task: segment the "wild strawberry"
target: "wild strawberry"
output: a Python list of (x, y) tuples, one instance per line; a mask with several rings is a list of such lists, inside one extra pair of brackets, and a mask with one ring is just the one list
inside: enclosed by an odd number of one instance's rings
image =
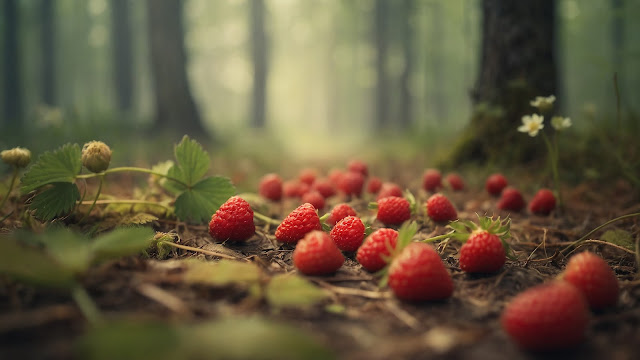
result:
[(575, 286), (563, 281), (552, 281), (554, 282), (539, 285), (525, 291), (516, 296), (505, 308), (501, 317), (501, 325), (505, 332), (522, 348), (535, 351), (545, 351), (574, 346), (583, 340), (589, 319), (588, 306), (582, 294)]
[(413, 301), (440, 300), (448, 298), (453, 294), (453, 284), (452, 279), (439, 256), (432, 246), (424, 243), (413, 242), (406, 246), (398, 256), (392, 260), (389, 270), (389, 278), (388, 283), (395, 296), (403, 300)]
[(497, 272), (504, 265), (506, 258), (505, 251), (502, 242), (498, 236), (485, 230), (477, 230), (472, 232), (468, 239), (462, 246), (460, 250), (460, 257), (459, 261), (461, 269), (468, 273), (490, 273)]
[(382, 186), (382, 182), (380, 178), (373, 176), (371, 177), (370, 177), (367, 183), (366, 190), (368, 193), (373, 194), (377, 194), (380, 190)]
[(314, 190), (318, 191), (325, 199), (329, 198), (335, 195), (336, 191), (336, 190), (332, 182), (327, 178), (319, 178), (312, 184), (311, 189)]
[(301, 199), (303, 203), (310, 203), (316, 209), (320, 210), (324, 208), (325, 204), (325, 199), (318, 191), (314, 190), (311, 190), (302, 195), (302, 199)]
[(292, 256), (295, 267), (299, 269), (304, 274), (313, 276), (316, 275), (325, 275), (333, 273), (339, 269), (344, 262), (344, 257), (336, 245), (326, 232), (315, 230), (306, 234), (302, 240), (297, 244)]
[(361, 195), (365, 179), (363, 175), (359, 172), (348, 171), (341, 176), (339, 180), (338, 187), (345, 195), (358, 197)]
[(456, 191), (460, 191), (464, 189), (465, 187), (464, 181), (460, 175), (456, 173), (450, 173), (446, 176), (445, 180), (449, 185), (452, 190)]
[(543, 215), (547, 215), (555, 208), (556, 202), (555, 196), (553, 194), (549, 189), (540, 189), (535, 195), (529, 204), (529, 211), (534, 214)]
[(330, 233), (330, 236), (336, 244), (340, 250), (350, 252), (356, 251), (363, 243), (365, 232), (365, 227), (361, 219), (355, 216), (348, 216), (339, 221), (333, 228)]
[(334, 226), (338, 222), (344, 218), (348, 216), (357, 216), (356, 211), (352, 207), (345, 203), (341, 203), (336, 205), (332, 210), (329, 216), (326, 221), (328, 225)]
[(410, 219), (411, 213), (410, 204), (408, 200), (402, 197), (390, 196), (380, 199), (377, 203), (377, 219), (381, 222), (387, 225), (399, 225)]
[(366, 178), (368, 175), (368, 168), (367, 164), (360, 160), (351, 160), (347, 165), (347, 170), (353, 172), (357, 172), (361, 174)]
[(377, 197), (377, 201), (378, 200), (385, 197), (392, 196), (402, 197), (403, 195), (402, 188), (398, 185), (396, 183), (390, 182), (384, 182), (379, 190)]
[(434, 194), (428, 199), (426, 204), (428, 216), (435, 222), (439, 222), (452, 221), (457, 219), (457, 211), (447, 197), (441, 194)]
[(243, 241), (249, 239), (255, 232), (255, 227), (253, 217), (253, 211), (247, 201), (237, 196), (233, 196), (226, 201), (212, 216), (209, 226), (209, 234), (215, 239), (221, 241)]
[(361, 246), (357, 249), (356, 259), (368, 272), (375, 272), (385, 267), (387, 262), (383, 257), (390, 257), (390, 250), (395, 249), (397, 243), (398, 233), (396, 230), (388, 228), (381, 228), (371, 233), (367, 238), (366, 238)]
[(435, 191), (442, 186), (441, 179), (441, 174), (439, 170), (435, 169), (426, 169), (423, 175), (423, 181), (422, 186), (425, 191), (431, 192)]
[(501, 173), (497, 173), (489, 176), (486, 181), (485, 186), (488, 193), (494, 196), (499, 196), (502, 191), (508, 184), (507, 180)]
[(609, 265), (599, 256), (590, 252), (585, 251), (571, 257), (563, 274), (562, 279), (576, 286), (584, 295), (589, 305), (593, 309), (602, 309), (607, 307), (614, 306), (617, 302), (619, 294), (619, 286), (617, 278)]
[(310, 186), (315, 181), (317, 176), (317, 172), (315, 169), (311, 168), (306, 168), (301, 170), (298, 176), (298, 180), (303, 183), (305, 183)]
[(344, 171), (339, 169), (333, 169), (329, 171), (328, 176), (329, 179), (335, 187), (338, 187), (340, 182), (340, 178), (344, 175)]
[(309, 189), (309, 185), (308, 185), (297, 180), (288, 180), (283, 183), (283, 193), (285, 197), (292, 198), (301, 198)]
[(524, 199), (520, 191), (515, 188), (511, 187), (506, 187), (502, 192), (501, 197), (497, 204), (498, 209), (504, 210), (508, 210), (518, 212), (524, 208), (526, 204)]
[(322, 229), (318, 215), (315, 208), (310, 203), (305, 203), (292, 211), (281, 223), (276, 230), (275, 235), (276, 239), (284, 243), (294, 243), (301, 239), (309, 232), (313, 230), (320, 230)]
[(259, 194), (265, 198), (276, 202), (281, 200), (283, 193), (283, 184), (282, 180), (279, 175), (274, 173), (270, 173), (263, 176), (259, 183)]

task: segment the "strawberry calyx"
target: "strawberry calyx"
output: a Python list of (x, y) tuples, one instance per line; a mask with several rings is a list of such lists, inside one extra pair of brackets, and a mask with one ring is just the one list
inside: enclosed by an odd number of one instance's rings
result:
[(388, 281), (388, 272), (389, 266), (394, 258), (398, 256), (413, 240), (413, 238), (417, 232), (418, 226), (415, 221), (405, 221), (398, 230), (398, 236), (396, 246), (394, 249), (388, 242), (386, 245), (390, 255), (381, 255), (382, 259), (388, 264), (383, 269), (374, 274), (380, 276), (379, 287), (381, 288), (387, 285)]
[(447, 226), (454, 230), (449, 235), (450, 237), (459, 241), (464, 244), (473, 233), (481, 232), (484, 231), (497, 236), (501, 241), (507, 257), (512, 260), (516, 259), (514, 254), (507, 240), (511, 238), (510, 228), (511, 220), (508, 216), (503, 219), (499, 216), (495, 220), (493, 217), (481, 216), (476, 214), (478, 218), (478, 223), (468, 220), (462, 220), (460, 219), (449, 223)]
[(417, 204), (416, 198), (415, 197), (409, 190), (405, 190), (404, 194), (404, 198), (409, 202), (410, 207), (410, 211), (412, 215), (415, 215), (418, 209)]
[(319, 218), (321, 226), (322, 226), (322, 230), (327, 232), (331, 231), (331, 226), (326, 222), (329, 217), (330, 217), (331, 213), (329, 211)]

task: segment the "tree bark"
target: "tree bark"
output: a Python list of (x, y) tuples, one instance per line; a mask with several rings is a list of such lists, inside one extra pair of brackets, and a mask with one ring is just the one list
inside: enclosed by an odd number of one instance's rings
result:
[(376, 122), (375, 124), (376, 130), (382, 130), (388, 126), (389, 97), (388, 93), (387, 64), (387, 54), (388, 48), (387, 33), (388, 21), (387, 16), (388, 4), (386, 0), (376, 0), (375, 5), (374, 30), (374, 41), (376, 49), (376, 62), (375, 64), (377, 77), (376, 90)]
[(251, 0), (250, 5), (251, 46), (251, 51), (253, 62), (254, 74), (251, 125), (256, 128), (264, 128), (266, 121), (266, 90), (268, 66), (267, 53), (268, 46), (264, 23), (265, 11), (265, 7), (264, 0)]
[(42, 102), (47, 105), (56, 105), (56, 81), (55, 77), (56, 73), (56, 53), (55, 38), (56, 34), (55, 17), (55, 4), (54, 0), (42, 0), (40, 9), (41, 25), (42, 70)]
[(128, 111), (132, 109), (133, 105), (133, 79), (132, 68), (133, 64), (132, 37), (130, 15), (129, 0), (112, 0), (112, 22), (111, 26), (112, 30), (113, 55), (114, 75), (117, 105), (120, 110)]
[(402, 35), (404, 59), (404, 68), (400, 78), (401, 86), (400, 123), (401, 129), (406, 131), (412, 124), (412, 118), (413, 114), (412, 109), (413, 104), (410, 83), (413, 72), (414, 59), (415, 55), (414, 46), (414, 31), (409, 20), (415, 11), (415, 0), (404, 0), (402, 9), (403, 15)]
[(19, 58), (20, 52), (18, 35), (19, 23), (18, 0), (4, 0), (2, 11), (4, 19), (3, 55), (4, 59), (3, 75), (4, 81), (3, 85), (4, 91), (4, 122), (17, 130), (21, 129), (22, 119), (22, 99), (20, 75), (20, 63)]
[(195, 138), (205, 139), (210, 136), (201, 124), (200, 116), (189, 87), (186, 70), (187, 61), (184, 43), (183, 24), (183, 4), (181, 0), (146, 0), (150, 42), (151, 70), (154, 84), (155, 100), (155, 129), (159, 131), (170, 131), (186, 133)]

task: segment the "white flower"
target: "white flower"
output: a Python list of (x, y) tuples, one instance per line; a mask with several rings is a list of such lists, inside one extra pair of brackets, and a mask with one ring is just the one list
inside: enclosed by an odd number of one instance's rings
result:
[(552, 109), (553, 108), (553, 104), (555, 100), (556, 99), (554, 95), (551, 95), (547, 97), (539, 96), (537, 96), (534, 100), (530, 101), (530, 105), (537, 108), (541, 111), (548, 111)]
[(551, 120), (552, 125), (557, 131), (561, 131), (565, 129), (570, 127), (572, 124), (571, 119), (567, 117), (565, 118), (564, 118), (560, 116), (554, 116)]
[(544, 121), (543, 116), (535, 114), (530, 115), (526, 115), (522, 117), (523, 126), (522, 124), (518, 129), (519, 132), (528, 133), (532, 137), (536, 136), (540, 130), (544, 128), (543, 120)]

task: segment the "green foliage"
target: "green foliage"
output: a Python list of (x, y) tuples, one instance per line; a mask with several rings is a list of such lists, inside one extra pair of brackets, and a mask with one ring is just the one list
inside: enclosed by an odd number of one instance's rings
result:
[(178, 196), (175, 203), (175, 212), (177, 217), (184, 221), (191, 221), (197, 223), (202, 223), (208, 221), (216, 210), (230, 197), (235, 193), (235, 188), (228, 178), (220, 177), (208, 177), (198, 182), (192, 187), (187, 189)]
[(80, 197), (80, 194), (76, 184), (67, 182), (58, 182), (51, 184), (52, 186), (34, 196), (29, 208), (34, 211), (34, 216), (40, 220), (49, 221), (55, 218), (68, 213), (72, 211)]
[(129, 255), (141, 252), (150, 246), (153, 240), (154, 233), (150, 228), (144, 227), (131, 227), (129, 228), (120, 228), (98, 237), (90, 244), (90, 249), (93, 257), (93, 261), (97, 262)]
[(327, 298), (327, 293), (302, 277), (292, 274), (281, 274), (273, 277), (267, 286), (265, 292), (266, 299), (271, 305), (277, 308), (288, 307), (300, 307), (305, 308), (313, 305)]
[(244, 284), (246, 285), (257, 284), (260, 278), (260, 270), (255, 264), (222, 259), (222, 260), (215, 262), (191, 259), (184, 261), (187, 265), (187, 269), (184, 275), (184, 281), (188, 283), (193, 283), (217, 286), (227, 286), (233, 284)]
[(635, 245), (632, 234), (622, 229), (613, 229), (605, 232), (601, 237), (602, 240), (611, 243), (628, 249), (635, 252)]
[(189, 139), (189, 137), (185, 135), (179, 144), (175, 145), (174, 153), (177, 161), (168, 171), (168, 176), (180, 180), (189, 187), (195, 185), (206, 173), (209, 167), (210, 158), (197, 141)]
[(23, 176), (21, 180), (21, 192), (25, 194), (37, 189), (48, 184), (62, 182), (70, 183), (74, 182), (82, 167), (81, 158), (81, 151), (78, 144), (67, 144), (51, 152), (44, 152)]

